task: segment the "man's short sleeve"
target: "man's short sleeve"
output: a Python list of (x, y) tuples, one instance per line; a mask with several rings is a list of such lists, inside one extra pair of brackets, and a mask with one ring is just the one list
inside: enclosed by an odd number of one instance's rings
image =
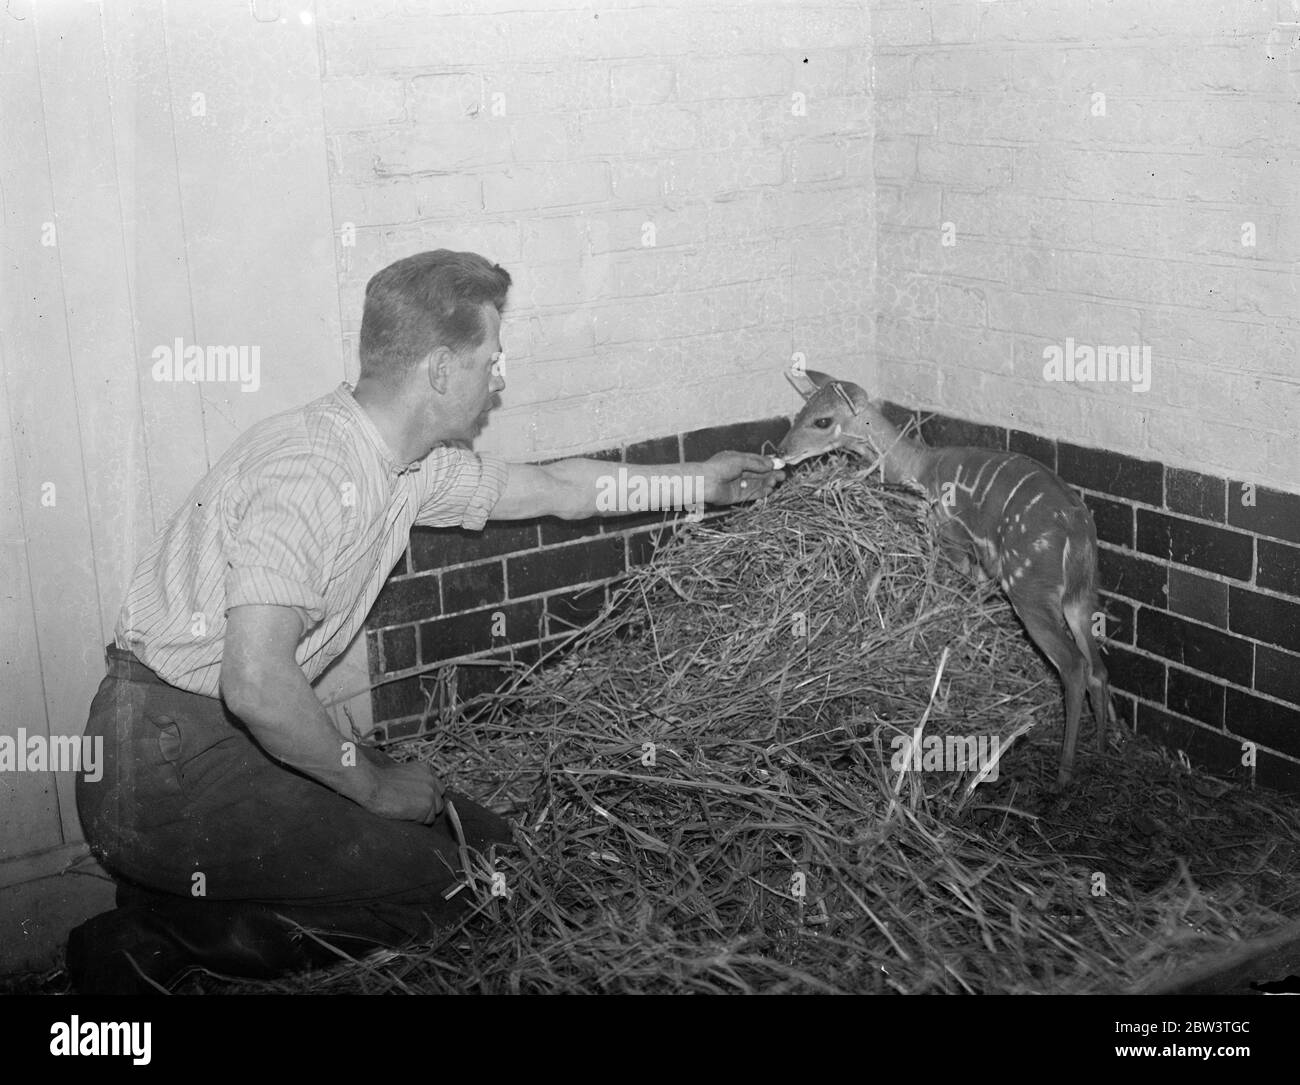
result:
[(460, 527), (472, 530), (481, 530), (505, 489), (508, 471), (507, 461), (458, 448), (445, 447), (433, 450), (421, 468), (430, 473), (427, 483), (429, 487), (415, 521), (416, 525), (432, 527)]
[(292, 456), (255, 466), (252, 476), (241, 479), (241, 496), (229, 513), (224, 549), (227, 559), (225, 589), (227, 608), (252, 604), (276, 605), (296, 608), (308, 618), (303, 632), (321, 621), (325, 612), (325, 589), (332, 574), (342, 535), (346, 478), (332, 479), (329, 463), (304, 456)]

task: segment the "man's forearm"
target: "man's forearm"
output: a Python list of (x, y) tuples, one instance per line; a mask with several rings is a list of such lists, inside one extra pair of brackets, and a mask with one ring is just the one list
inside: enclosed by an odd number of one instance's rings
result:
[(358, 751), (350, 749), (331, 721), (301, 669), (295, 665), (269, 663), (245, 690), (223, 690), (228, 706), (244, 722), (255, 739), (271, 756), (364, 806), (372, 802), (380, 786), (378, 770)]
[(704, 464), (695, 462), (654, 465), (632, 465), (592, 459), (574, 458), (547, 465), (547, 470), (562, 487), (568, 506), (561, 515), (573, 519), (647, 511), (702, 508), (709, 499)]

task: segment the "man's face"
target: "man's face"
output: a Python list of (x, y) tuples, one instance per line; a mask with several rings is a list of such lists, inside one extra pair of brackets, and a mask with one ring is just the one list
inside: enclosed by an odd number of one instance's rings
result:
[(486, 422), (487, 415), (495, 404), (495, 397), (506, 385), (498, 364), (504, 353), (500, 340), (500, 315), (493, 304), (483, 304), (482, 319), (485, 335), (480, 346), (469, 348), (457, 355), (451, 369), (451, 381), (448, 392), (454, 423), (458, 430), (456, 437), (468, 441), (472, 440)]

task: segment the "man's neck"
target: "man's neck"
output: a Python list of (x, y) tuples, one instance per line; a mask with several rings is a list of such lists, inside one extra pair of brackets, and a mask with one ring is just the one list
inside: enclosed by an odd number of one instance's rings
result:
[(399, 463), (405, 465), (424, 458), (433, 446), (426, 431), (420, 432), (419, 422), (405, 407), (400, 398), (379, 381), (363, 377), (358, 380), (353, 391), (354, 399), (370, 419), (393, 457)]

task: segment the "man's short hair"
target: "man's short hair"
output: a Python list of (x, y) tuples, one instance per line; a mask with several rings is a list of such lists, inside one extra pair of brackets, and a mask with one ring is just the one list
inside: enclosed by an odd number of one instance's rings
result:
[(375, 274), (367, 283), (359, 348), (362, 377), (384, 378), (403, 377), (418, 361), (441, 345), (458, 352), (481, 345), (486, 334), (480, 307), (489, 302), (502, 312), (511, 282), (509, 272), (475, 253), (439, 249), (402, 258)]

